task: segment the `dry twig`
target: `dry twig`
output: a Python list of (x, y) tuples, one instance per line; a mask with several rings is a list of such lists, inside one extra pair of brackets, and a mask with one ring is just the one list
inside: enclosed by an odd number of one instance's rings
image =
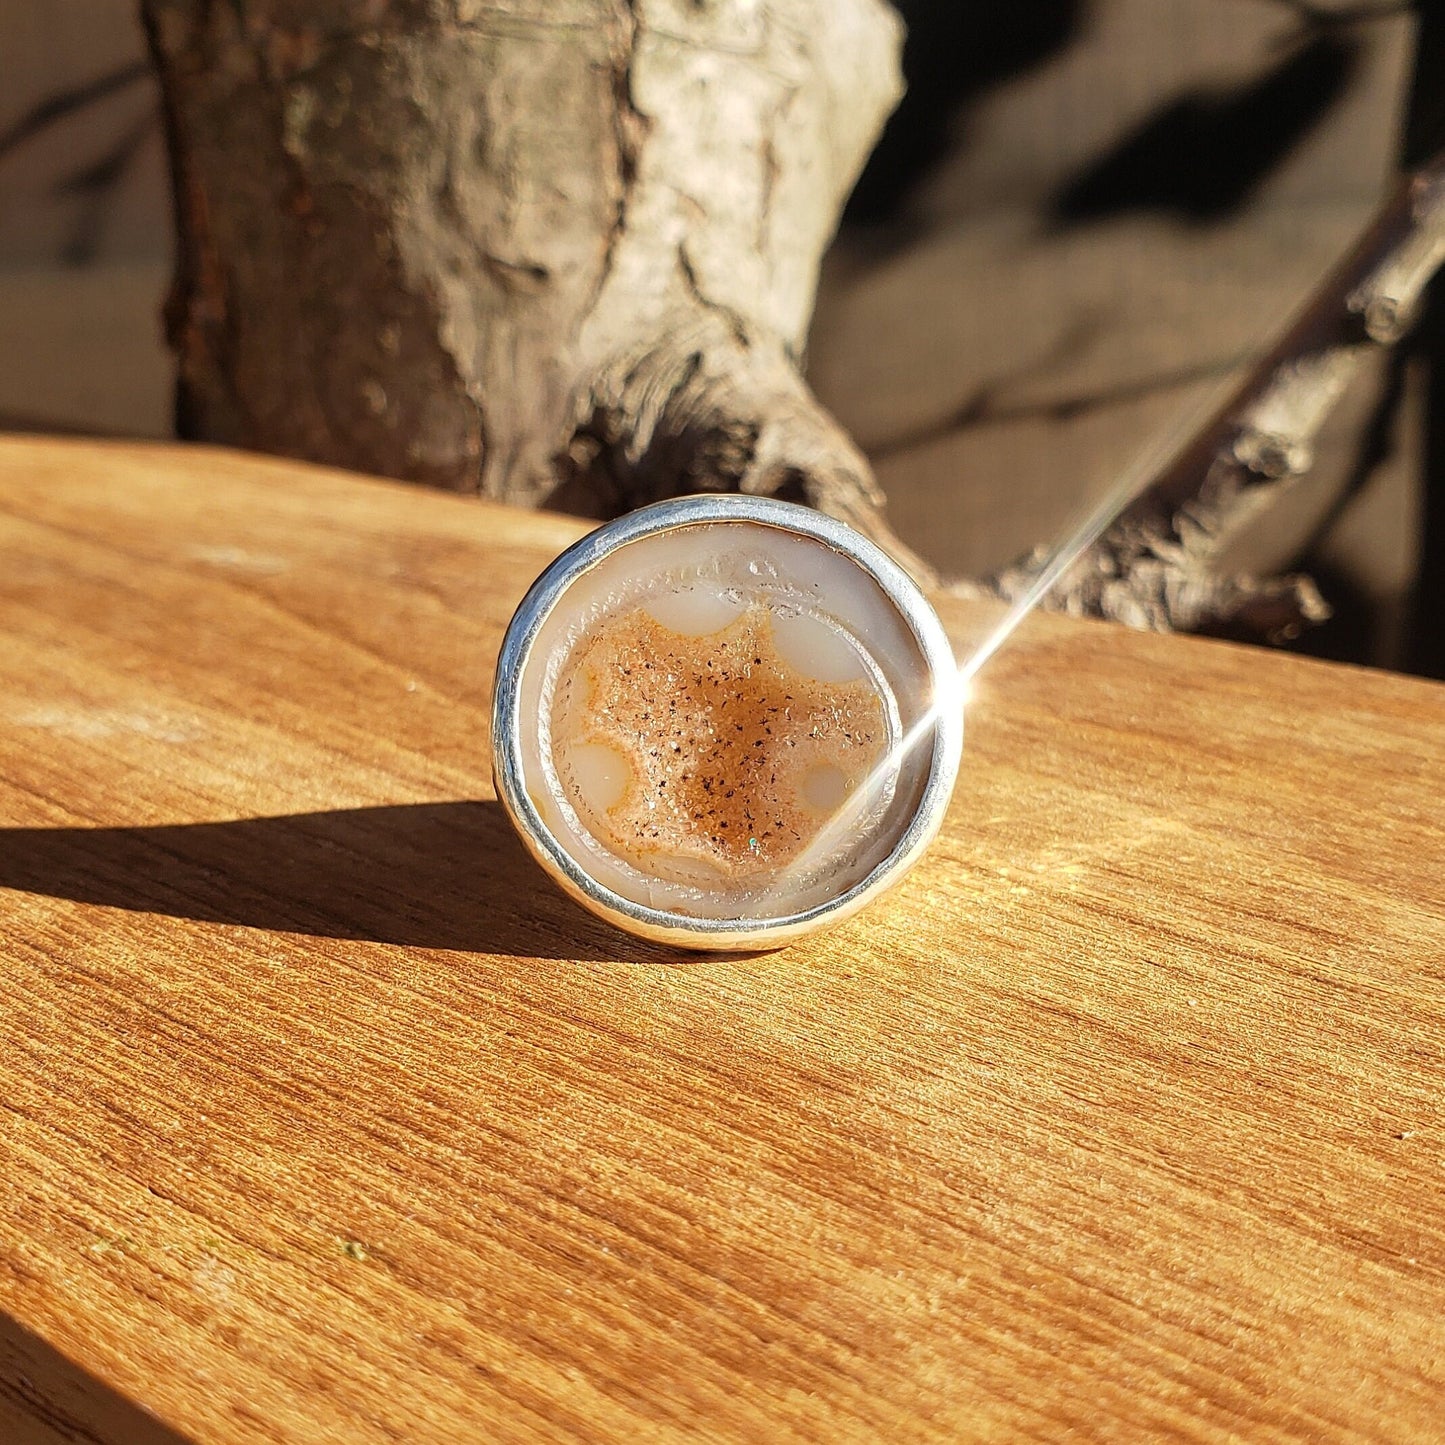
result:
[[(1396, 343), (1411, 326), (1428, 280), (1445, 260), (1445, 158), (1444, 154), (1408, 177), (1338, 268), (1322, 285), (1278, 344), (1260, 361), (1213, 419), (1123, 511), (1040, 601), (1046, 609), (1115, 620), (1155, 631), (1202, 631), (1282, 641), (1330, 613), (1311, 579), (1296, 575), (1265, 578), (1222, 574), (1217, 568), (1224, 545), (1276, 502), (1312, 465), (1314, 441), (1325, 419), (1371, 353)], [(987, 581), (985, 590), (1013, 601), (1034, 585), (1045, 559), (1039, 551)]]

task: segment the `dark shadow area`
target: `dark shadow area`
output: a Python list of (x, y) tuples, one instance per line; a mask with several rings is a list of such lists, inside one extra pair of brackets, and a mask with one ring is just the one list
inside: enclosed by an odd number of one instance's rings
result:
[(142, 149), (156, 127), (156, 116), (147, 109), (101, 155), (79, 167), (58, 182), (55, 193), (77, 202), (76, 215), (61, 255), (67, 266), (85, 266), (96, 260), (119, 187), (136, 163)]
[[(1413, 343), (1426, 366), (1425, 435), (1423, 442), (1423, 506), (1419, 568), (1412, 601), (1407, 664), (1410, 671), (1445, 680), (1445, 283), (1438, 274), (1427, 295)], [(1416, 63), (1402, 159), (1406, 169), (1425, 164), (1445, 147), (1445, 7), (1438, 4), (1419, 7)]]
[(1404, 342), (1388, 354), (1383, 377), (1369, 418), (1357, 439), (1354, 456), (1338, 494), (1316, 524), (1291, 566), (1314, 578), (1332, 611), (1326, 622), (1305, 628), (1298, 638), (1288, 644), (1290, 650), (1325, 659), (1362, 665), (1399, 666), (1398, 645), (1381, 636), (1385, 618), (1380, 601), (1371, 597), (1358, 579), (1329, 559), (1322, 551), (1351, 506), (1364, 494), (1396, 453), (1411, 347)]
[(844, 216), (845, 223), (874, 224), (894, 218), (910, 192), (947, 153), (966, 109), (999, 83), (1036, 67), (1076, 37), (1085, 8), (1083, 0), (1034, 0), (1024, 5), (1015, 0), (894, 0), (908, 28), (902, 63), (907, 89), (853, 191)]
[(1358, 665), (1372, 654), (1377, 634), (1378, 622), (1372, 600), (1347, 573), (1319, 558), (1308, 558), (1303, 568), (1315, 581), (1332, 609), (1330, 617), (1324, 623), (1306, 628), (1289, 646), (1289, 650), (1313, 657)]
[(125, 440), (154, 440), (154, 436), (138, 430), (130, 432), (108, 427), (89, 427), (69, 421), (55, 420), (39, 415), (0, 410), (0, 432), (37, 436), (106, 438)]
[(1357, 41), (1330, 32), (1307, 39), (1258, 77), (1235, 87), (1188, 92), (1168, 102), (1077, 176), (1052, 200), (1050, 222), (1061, 227), (1137, 211), (1165, 212), (1197, 225), (1228, 219), (1244, 209), (1264, 182), (1342, 99), (1356, 73), (1361, 51)]
[(56, 124), (142, 82), (150, 75), (151, 67), (147, 60), (134, 60), (77, 84), (49, 94), (0, 130), (0, 159)]
[(589, 961), (678, 961), (685, 956), (617, 934), (562, 895), (526, 853), (498, 802), (482, 801), (382, 806), (212, 823), (129, 828), (0, 828), (0, 886), (75, 901), (208, 922), (412, 947)]
[(76, 1445), (190, 1445), (190, 1440), (158, 1421), (154, 1416), (101, 1381), (4, 1313), (0, 1313), (0, 1439), (7, 1445)]
[(1426, 677), (1445, 680), (1445, 286), (1438, 277), (1429, 292), (1416, 343), (1427, 358), (1425, 428), (1423, 447), (1423, 508), (1418, 569), (1411, 602), (1406, 669)]
[[(118, 133), (101, 155), (80, 165), (56, 184), (55, 194), (77, 202), (76, 217), (60, 255), (67, 265), (82, 266), (95, 259), (119, 186), (132, 169), (158, 121), (149, 97), (130, 125)], [(69, 118), (121, 94), (138, 88), (152, 76), (149, 61), (136, 60), (76, 85), (48, 95), (0, 131), (0, 160)]]

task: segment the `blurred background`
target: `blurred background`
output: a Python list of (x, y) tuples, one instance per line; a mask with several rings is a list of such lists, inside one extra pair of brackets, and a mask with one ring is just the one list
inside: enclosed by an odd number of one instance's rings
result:
[[(1358, 233), (1406, 166), (1445, 142), (1445, 45), (1438, 5), (1284, 0), (898, 0), (911, 32), (904, 60), (910, 88), (858, 186), (825, 270), (809, 353), (813, 385), (873, 459), (899, 532), (948, 573), (978, 576), (1063, 533), (1087, 499), (1105, 490), (1150, 438), (1263, 349)], [(168, 186), (156, 99), (138, 21), (130, 6), (83, 0), (0, 0), (0, 428), (161, 437), (171, 432), (171, 370), (159, 323), (171, 252)], [(1374, 367), (1333, 416), (1315, 471), (1241, 548), (1240, 564), (1272, 568), (1303, 556), (1337, 613), (1299, 646), (1339, 659), (1445, 675), (1445, 538), (1442, 533), (1445, 397), (1441, 310), (1436, 304), (1412, 342)]]

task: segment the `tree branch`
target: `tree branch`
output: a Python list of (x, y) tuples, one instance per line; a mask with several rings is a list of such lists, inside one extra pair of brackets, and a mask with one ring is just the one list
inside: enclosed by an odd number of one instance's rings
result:
[[(1397, 342), (1413, 323), (1425, 285), (1445, 259), (1445, 158), (1445, 153), (1409, 176), (1274, 348), (1257, 365), (1214, 417), (1132, 501), (1040, 600), (1045, 609), (1116, 620), (1155, 631), (1197, 631), (1282, 640), (1329, 616), (1329, 608), (1307, 576), (1261, 578), (1222, 574), (1216, 569), (1225, 544), (1276, 502), (1312, 466), (1314, 442), (1323, 423), (1368, 356)], [(1046, 558), (1036, 552), (984, 583), (985, 590), (1014, 601), (1036, 584)]]

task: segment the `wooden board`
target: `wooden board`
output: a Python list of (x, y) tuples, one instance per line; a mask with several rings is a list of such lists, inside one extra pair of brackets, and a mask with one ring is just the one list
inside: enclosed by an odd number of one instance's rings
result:
[[(486, 708), (498, 637), (524, 586), (580, 525), (281, 462), (203, 450), (12, 439), (0, 451), (0, 1440), (517, 1441), (1103, 1439), (1438, 1439), (1445, 1426), (1445, 836), (1445, 688), (1214, 644), (1036, 618), (980, 676), (962, 778), (944, 837), (896, 894), (836, 933), (754, 960), (692, 958), (629, 942), (557, 896), (513, 840), (489, 785)], [(947, 615), (965, 649), (992, 617), (955, 607)]]

